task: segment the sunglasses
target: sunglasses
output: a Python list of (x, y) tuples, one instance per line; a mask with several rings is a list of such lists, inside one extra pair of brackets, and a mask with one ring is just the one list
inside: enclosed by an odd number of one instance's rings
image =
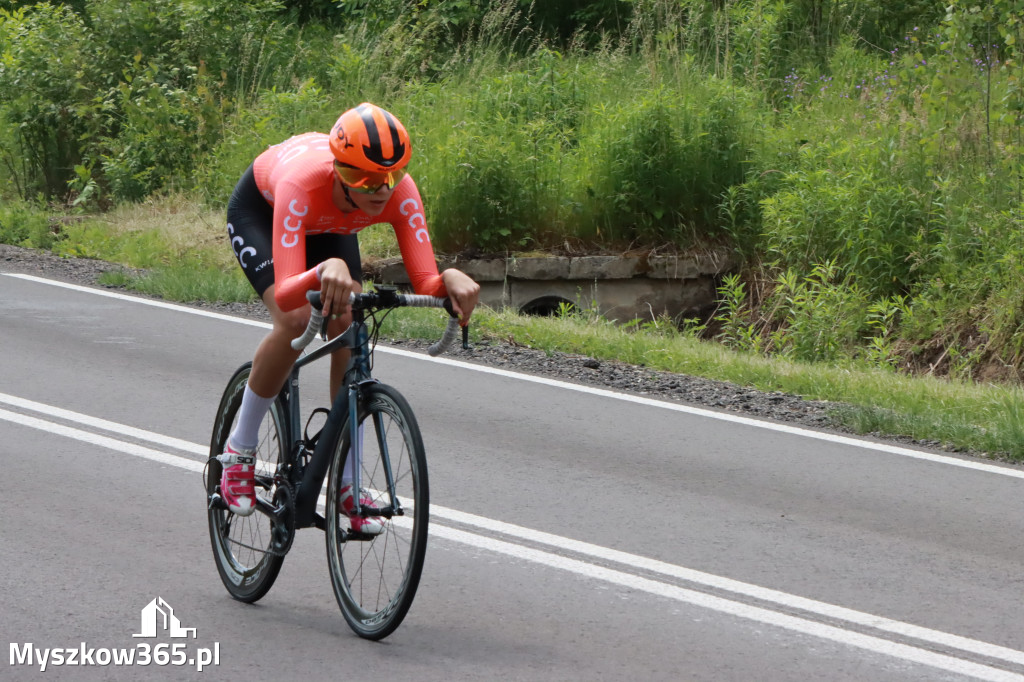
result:
[(387, 172), (371, 172), (334, 162), (334, 169), (340, 181), (350, 189), (359, 193), (372, 194), (377, 192), (381, 187), (394, 188), (405, 176), (407, 172), (403, 169)]

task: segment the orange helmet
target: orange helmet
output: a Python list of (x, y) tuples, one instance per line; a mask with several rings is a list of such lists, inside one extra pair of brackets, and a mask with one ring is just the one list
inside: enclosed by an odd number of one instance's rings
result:
[(369, 103), (364, 103), (343, 113), (332, 128), (329, 138), (329, 144), (335, 158), (340, 164), (372, 173), (387, 173), (399, 170), (408, 164), (411, 154), (411, 143), (408, 133), (400, 121), (386, 110)]

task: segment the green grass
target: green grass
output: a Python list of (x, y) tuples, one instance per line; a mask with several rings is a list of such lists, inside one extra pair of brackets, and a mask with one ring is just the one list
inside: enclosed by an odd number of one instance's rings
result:
[(198, 269), (190, 269), (186, 267), (168, 267), (164, 266), (141, 275), (136, 275), (125, 272), (109, 272), (100, 277), (101, 284), (126, 288), (169, 300), (186, 302), (197, 301), (246, 302), (256, 299), (251, 284), (239, 273), (227, 272), (214, 268)]
[(691, 338), (668, 327), (630, 331), (592, 317), (544, 318), (525, 317), (508, 312), (483, 311), (477, 318), (477, 333), (545, 350), (583, 354), (602, 359), (614, 359), (655, 369), (726, 381), (767, 391), (782, 391), (809, 399), (837, 402), (835, 415), (855, 432), (905, 436), (942, 442), (948, 446), (1019, 460), (1024, 458), (1024, 391), (1015, 386), (993, 385), (931, 377), (914, 377), (868, 366), (797, 362), (746, 352), (732, 351), (716, 343)]

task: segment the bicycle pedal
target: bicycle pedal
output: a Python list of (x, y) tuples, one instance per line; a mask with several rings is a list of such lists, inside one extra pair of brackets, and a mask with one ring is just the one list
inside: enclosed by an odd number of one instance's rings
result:
[(382, 536), (382, 534), (374, 534), (351, 531), (347, 531), (343, 533), (342, 542), (365, 542), (374, 540)]
[(218, 491), (213, 493), (208, 496), (208, 509), (219, 509), (224, 511), (228, 510), (227, 504)]

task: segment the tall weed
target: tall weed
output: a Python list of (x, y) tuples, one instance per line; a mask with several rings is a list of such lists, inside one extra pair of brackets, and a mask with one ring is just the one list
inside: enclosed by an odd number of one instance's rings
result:
[(685, 248), (720, 234), (718, 216), (722, 193), (743, 179), (755, 128), (755, 118), (747, 113), (749, 101), (739, 87), (694, 77), (687, 88), (656, 87), (645, 93), (642, 84), (611, 107), (592, 102), (581, 136), (580, 148), (583, 161), (580, 237), (613, 244), (654, 244), (669, 243)]
[(909, 292), (918, 279), (929, 276), (927, 257), (935, 240), (929, 219), (930, 196), (912, 185), (900, 183), (886, 162), (884, 152), (881, 159), (867, 147), (844, 146), (840, 148), (819, 148), (807, 168), (783, 175), (778, 192), (763, 200), (763, 242), (768, 258), (786, 263), (806, 272), (827, 261), (834, 262), (842, 274), (852, 277), (857, 284), (878, 297)]
[(581, 107), (572, 65), (554, 52), (542, 52), (527, 60), (512, 62), (504, 74), (483, 75), (470, 68), (438, 86), (427, 86), (413, 93), (415, 129), (424, 131), (416, 165), (425, 171), (423, 190), (432, 198), (431, 218), (439, 247), (456, 251), (469, 248), (496, 253), (548, 246), (559, 241), (566, 218), (567, 188), (576, 163), (577, 123)]

